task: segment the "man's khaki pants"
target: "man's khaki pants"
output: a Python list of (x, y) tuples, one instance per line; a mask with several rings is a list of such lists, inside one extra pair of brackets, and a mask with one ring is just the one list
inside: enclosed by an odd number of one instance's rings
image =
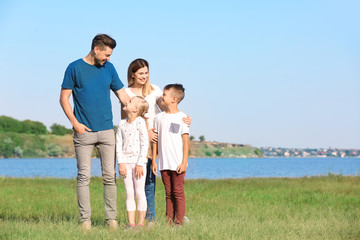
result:
[(95, 132), (86, 132), (83, 134), (74, 133), (74, 143), (77, 162), (78, 173), (77, 178), (77, 191), (78, 205), (82, 221), (88, 221), (91, 217), (91, 211), (89, 187), (91, 172), (91, 157), (94, 146), (97, 147), (100, 157), (104, 189), (104, 198), (105, 216), (106, 220), (115, 220), (117, 215), (116, 202), (116, 184), (115, 161), (115, 138), (114, 129)]

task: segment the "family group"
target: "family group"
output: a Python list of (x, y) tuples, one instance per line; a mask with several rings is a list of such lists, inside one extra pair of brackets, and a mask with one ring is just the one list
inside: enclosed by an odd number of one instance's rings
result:
[[(128, 88), (124, 87), (113, 64), (109, 62), (111, 56), (116, 45), (116, 41), (107, 34), (98, 34), (93, 39), (90, 51), (88, 55), (69, 64), (65, 72), (61, 87), (60, 104), (63, 110), (73, 127), (74, 133), (74, 142), (78, 173), (76, 190), (79, 209), (83, 230), (91, 230), (91, 216), (90, 193), (89, 187), (91, 175), (91, 157), (94, 146), (99, 151), (104, 189), (104, 205), (106, 222), (111, 229), (118, 229), (117, 213), (116, 161), (119, 166), (119, 174), (123, 179), (126, 192), (126, 206), (128, 218), (128, 228), (142, 227), (146, 224), (152, 225), (155, 221), (155, 194), (156, 178), (159, 170), (165, 188), (166, 210), (166, 218), (169, 224), (182, 225), (185, 219), (185, 199), (184, 182), (188, 159), (190, 117), (178, 109), (178, 105), (183, 99), (185, 95), (185, 88), (180, 84), (170, 84), (161, 89), (149, 81), (149, 65), (147, 61), (139, 58), (131, 62), (128, 68)], [(113, 116), (110, 96), (112, 90), (122, 105), (121, 118), (115, 133), (113, 127)], [(73, 98), (73, 107), (69, 101), (71, 94)]]

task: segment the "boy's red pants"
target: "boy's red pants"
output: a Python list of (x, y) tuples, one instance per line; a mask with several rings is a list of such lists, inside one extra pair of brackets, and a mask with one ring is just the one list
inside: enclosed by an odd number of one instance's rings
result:
[(185, 199), (184, 185), (185, 173), (179, 174), (174, 171), (167, 170), (163, 170), (161, 173), (162, 180), (164, 184), (165, 188), (166, 200), (166, 212), (167, 220), (170, 222), (174, 221), (177, 224), (183, 224), (183, 219), (185, 215), (185, 210), (186, 206)]

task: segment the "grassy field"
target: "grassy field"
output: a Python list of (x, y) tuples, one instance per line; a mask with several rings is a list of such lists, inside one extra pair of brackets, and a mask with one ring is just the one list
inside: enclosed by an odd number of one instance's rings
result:
[(92, 231), (88, 233), (83, 233), (80, 228), (76, 197), (76, 181), (60, 179), (26, 179), (0, 178), (0, 239), (164, 239), (323, 239), (360, 239), (360, 177), (331, 176), (304, 178), (233, 179), (221, 180), (187, 180), (185, 184), (187, 201), (187, 215), (191, 222), (183, 227), (171, 227), (166, 224), (164, 214), (165, 210), (164, 189), (161, 180), (157, 180), (156, 207), (158, 221), (152, 228), (134, 229), (126, 229), (125, 193), (122, 181), (118, 181), (118, 218), (120, 226), (119, 230), (115, 232), (110, 232), (105, 225), (103, 205), (103, 187), (101, 178), (93, 178), (91, 182), (92, 219), (94, 225)]
[[(255, 153), (255, 148), (249, 145), (238, 145), (237, 147), (231, 146), (233, 144), (220, 143), (214, 142), (210, 142), (190, 141), (190, 147), (189, 156), (195, 158), (199, 157), (204, 158), (209, 157), (214, 158), (218, 157), (225, 158), (255, 158), (260, 156)], [(258, 150), (261, 156), (262, 156), (260, 150)]]

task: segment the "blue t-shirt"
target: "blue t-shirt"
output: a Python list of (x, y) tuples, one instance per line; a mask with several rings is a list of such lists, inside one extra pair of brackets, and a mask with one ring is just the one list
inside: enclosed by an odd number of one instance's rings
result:
[(73, 62), (67, 67), (62, 85), (62, 88), (71, 89), (72, 91), (74, 106), (74, 114), (77, 120), (88, 127), (93, 131), (99, 131), (111, 129), (113, 128), (112, 115), (112, 110), (110, 96), (110, 89), (116, 91), (120, 89), (124, 86), (119, 77), (114, 67), (110, 62), (106, 62), (103, 66), (97, 66), (86, 63), (82, 58)]

